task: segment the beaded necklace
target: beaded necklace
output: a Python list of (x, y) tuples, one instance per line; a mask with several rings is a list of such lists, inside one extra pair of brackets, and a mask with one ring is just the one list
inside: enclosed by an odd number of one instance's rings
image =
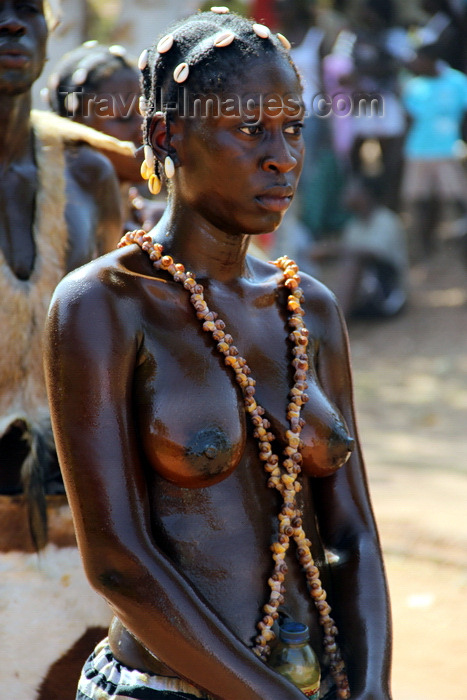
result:
[(268, 602), (263, 606), (263, 616), (257, 625), (259, 632), (252, 651), (265, 662), (270, 652), (269, 642), (275, 638), (272, 628), (279, 615), (277, 609), (284, 601), (285, 587), (284, 583), (287, 566), (285, 556), (292, 538), (296, 545), (298, 558), (306, 577), (309, 592), (319, 614), (319, 619), (323, 629), (323, 648), (329, 659), (329, 667), (337, 686), (338, 696), (343, 700), (350, 697), (348, 681), (343, 660), (336, 642), (337, 628), (333, 619), (330, 615), (331, 609), (326, 600), (326, 593), (321, 584), (319, 571), (313, 560), (310, 541), (303, 530), (301, 512), (296, 505), (296, 494), (303, 488), (297, 478), (301, 472), (300, 434), (305, 421), (300, 416), (302, 405), (308, 401), (306, 393), (307, 383), (308, 357), (306, 353), (309, 333), (303, 321), (304, 312), (301, 306), (304, 296), (299, 284), (298, 266), (285, 255), (273, 263), (283, 272), (282, 284), (288, 291), (287, 308), (289, 312), (288, 324), (291, 329), (289, 339), (293, 344), (294, 385), (290, 392), (287, 413), (290, 429), (286, 431), (287, 445), (284, 450), (285, 458), (280, 465), (279, 457), (272, 452), (271, 443), (276, 437), (269, 431), (270, 423), (264, 416), (265, 411), (254, 399), (256, 381), (252, 378), (250, 369), (245, 359), (240, 356), (231, 335), (225, 332), (225, 323), (207, 305), (203, 295), (203, 286), (196, 282), (195, 275), (168, 255), (163, 255), (163, 246), (153, 242), (151, 236), (141, 230), (125, 233), (117, 247), (121, 248), (136, 242), (147, 253), (155, 269), (166, 271), (190, 293), (190, 300), (204, 331), (210, 332), (218, 350), (225, 357), (224, 362), (234, 373), (243, 395), (245, 409), (254, 427), (253, 435), (258, 442), (259, 456), (269, 477), (268, 486), (277, 490), (282, 496), (282, 504), (278, 517), (278, 536), (271, 546), (274, 569), (267, 583), (271, 589)]

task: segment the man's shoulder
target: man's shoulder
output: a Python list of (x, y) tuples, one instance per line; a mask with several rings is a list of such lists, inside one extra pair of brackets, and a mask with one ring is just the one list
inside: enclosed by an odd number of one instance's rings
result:
[(96, 150), (91, 146), (85, 143), (69, 142), (64, 145), (67, 163), (72, 169), (73, 173), (81, 182), (84, 178), (95, 185), (100, 183), (105, 180), (115, 177), (115, 170), (109, 159), (103, 154)]

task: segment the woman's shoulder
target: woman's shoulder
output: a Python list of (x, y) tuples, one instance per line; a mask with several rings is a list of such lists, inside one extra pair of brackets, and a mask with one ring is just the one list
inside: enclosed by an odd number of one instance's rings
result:
[[(304, 302), (306, 306), (312, 306), (314, 314), (327, 313), (331, 313), (337, 308), (337, 302), (335, 294), (322, 282), (308, 273), (300, 270), (299, 261), (297, 262), (299, 269), (298, 274), (300, 278), (300, 286), (304, 295)], [(281, 273), (277, 266), (271, 261), (267, 261), (250, 256), (250, 260), (257, 278), (262, 283), (272, 279), (276, 285), (280, 285), (280, 281)]]
[(58, 301), (76, 307), (94, 306), (105, 303), (109, 304), (124, 300), (127, 305), (137, 294), (139, 278), (153, 276), (151, 267), (148, 259), (136, 245), (117, 249), (98, 257), (68, 273), (59, 283), (56, 288), (52, 300), (52, 305)]

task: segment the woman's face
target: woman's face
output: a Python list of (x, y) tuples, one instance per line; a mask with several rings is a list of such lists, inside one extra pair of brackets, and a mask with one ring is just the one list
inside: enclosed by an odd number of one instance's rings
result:
[(279, 225), (294, 195), (302, 166), (304, 147), (301, 131), (303, 120), (303, 105), (301, 101), (301, 87), (293, 69), (286, 61), (274, 59), (264, 60), (251, 60), (241, 80), (234, 78), (220, 95), (211, 95), (215, 108), (209, 112), (208, 96), (201, 105), (203, 116), (179, 117), (175, 121), (171, 145), (175, 149), (179, 163), (174, 180), (174, 201), (188, 205), (210, 224), (225, 231), (257, 234), (272, 231)]
[(133, 142), (138, 148), (142, 142), (142, 117), (138, 109), (140, 90), (138, 74), (130, 68), (123, 68), (101, 82), (98, 92), (89, 98), (84, 106), (82, 112), (83, 116), (77, 115), (76, 119), (97, 130), (124, 141)]

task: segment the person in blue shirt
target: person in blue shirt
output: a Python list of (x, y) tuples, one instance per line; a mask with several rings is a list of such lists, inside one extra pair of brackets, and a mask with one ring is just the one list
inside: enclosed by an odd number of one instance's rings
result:
[(435, 45), (426, 45), (419, 48), (410, 68), (415, 75), (405, 83), (402, 98), (409, 120), (409, 124), (405, 144), (405, 170), (403, 184), (403, 196), (412, 221), (411, 254), (414, 262), (427, 257), (433, 252), (435, 241), (435, 227), (439, 220), (440, 205), (465, 216), (467, 212), (467, 176), (458, 155), (458, 149), (461, 139), (463, 121), (467, 112), (467, 76), (440, 61)]

